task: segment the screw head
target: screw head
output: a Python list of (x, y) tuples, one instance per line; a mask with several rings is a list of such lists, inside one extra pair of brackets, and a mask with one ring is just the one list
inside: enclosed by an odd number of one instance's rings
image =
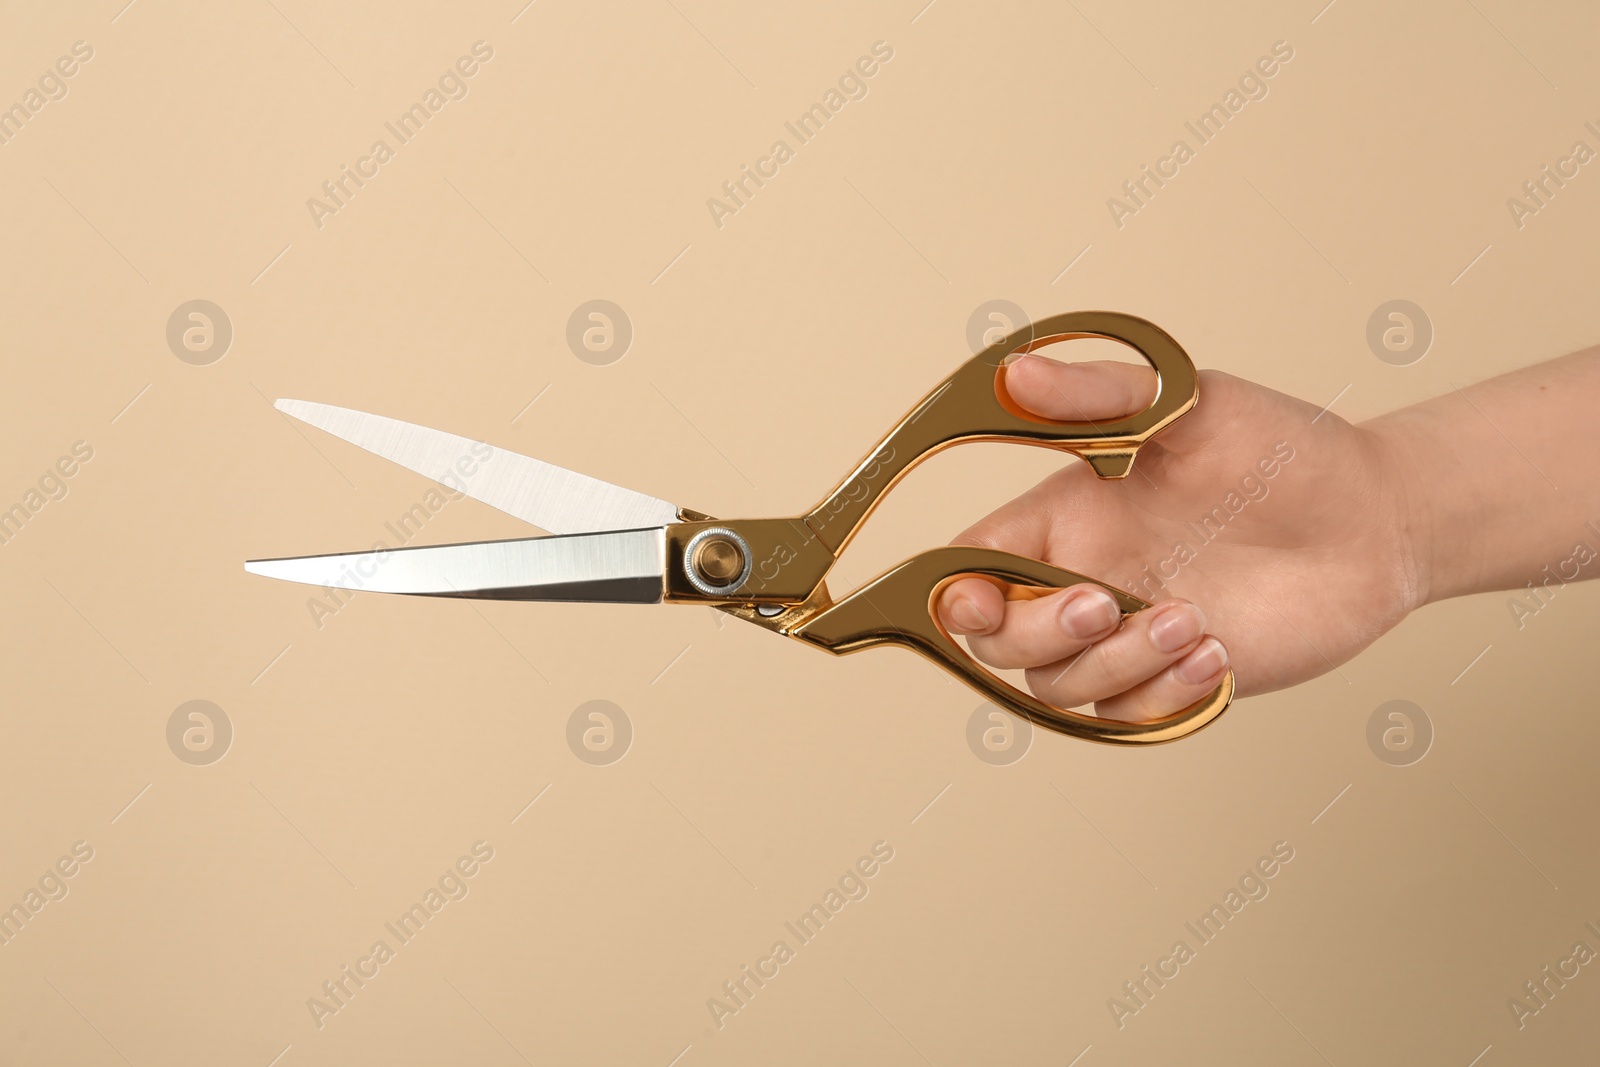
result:
[(699, 575), (712, 585), (724, 585), (739, 575), (744, 568), (744, 556), (739, 546), (728, 539), (717, 537), (705, 540), (697, 547), (693, 563)]

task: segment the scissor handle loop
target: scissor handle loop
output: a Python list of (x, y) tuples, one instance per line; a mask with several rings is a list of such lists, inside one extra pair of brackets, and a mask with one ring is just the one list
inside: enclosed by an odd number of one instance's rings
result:
[[(1101, 478), (1126, 477), (1140, 445), (1193, 407), (1198, 396), (1195, 366), (1175, 340), (1153, 323), (1133, 315), (1107, 311), (1078, 311), (1048, 317), (1018, 330), (971, 358), (924, 398), (805, 519), (830, 551), (839, 552), (885, 493), (917, 462), (948, 446), (964, 441), (987, 440), (1037, 445), (1071, 452), (1086, 460)], [(1121, 418), (1095, 422), (1057, 422), (1025, 412), (1011, 400), (1003, 384), (1009, 358), (1065, 339), (1103, 337), (1129, 345), (1153, 367), (1159, 380), (1155, 398), (1145, 410)]]
[[(1090, 310), (1053, 315), (1022, 327), (970, 359), (952, 378), (969, 375), (973, 384), (989, 384), (990, 389), (970, 388), (974, 398), (992, 401), (973, 413), (999, 432), (1025, 438), (1031, 442), (1068, 447), (1070, 451), (1091, 453), (1140, 444), (1191, 408), (1197, 399), (1197, 373), (1192, 361), (1176, 340), (1152, 322), (1127, 313)], [(1136, 351), (1156, 370), (1158, 385), (1156, 396), (1145, 410), (1116, 419), (1058, 423), (1024, 411), (1011, 401), (1003, 386), (1004, 370), (1014, 356), (1066, 340), (1092, 337), (1121, 341)]]
[[(1039, 588), (1063, 588), (1082, 583), (1101, 585), (1091, 578), (1035, 560), (995, 550), (965, 546), (949, 546), (924, 552), (907, 560), (791, 630), (791, 635), (842, 655), (887, 644), (907, 648), (931, 660), (999, 706), (1038, 725), (1081, 739), (1117, 745), (1155, 744), (1171, 741), (1195, 732), (1217, 718), (1230, 703), (1235, 686), (1231, 670), (1208, 696), (1172, 715), (1143, 723), (1104, 719), (1054, 707), (1017, 688), (978, 664), (939, 621), (933, 601), (946, 584), (960, 577), (974, 576)], [(1104, 585), (1125, 615), (1151, 606), (1147, 602)]]

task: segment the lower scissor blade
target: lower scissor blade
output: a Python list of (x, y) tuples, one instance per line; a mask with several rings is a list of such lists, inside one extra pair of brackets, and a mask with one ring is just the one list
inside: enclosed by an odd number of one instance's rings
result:
[(665, 546), (664, 528), (657, 528), (251, 561), (244, 566), (251, 573), (319, 586), (402, 594), (535, 601), (573, 601), (627, 603), (659, 603), (663, 594)]

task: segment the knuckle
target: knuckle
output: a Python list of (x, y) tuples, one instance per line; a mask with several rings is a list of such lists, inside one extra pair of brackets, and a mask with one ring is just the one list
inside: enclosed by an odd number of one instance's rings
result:
[(1076, 654), (1085, 645), (1067, 636), (1059, 627), (1054, 601), (1042, 600), (1033, 602), (1008, 603), (1006, 629), (999, 635), (1005, 646), (1000, 654), (1007, 660), (1005, 669), (1029, 669), (1042, 668)]
[(1028, 688), (1038, 699), (1060, 707), (1070, 707), (1083, 702), (1076, 691), (1072, 678), (1076, 657), (1026, 669), (1025, 678)]
[(1130, 722), (1141, 721), (1158, 718), (1168, 713), (1164, 710), (1154, 707), (1147, 697), (1128, 694), (1118, 694), (1096, 702), (1095, 709), (1097, 715), (1104, 718)]
[(944, 606), (952, 605), (962, 598), (981, 594), (977, 587), (977, 580), (969, 577), (959, 577), (947, 583), (939, 593), (939, 603)]
[(1007, 635), (997, 635), (980, 638), (968, 638), (974, 656), (992, 668), (999, 670), (1011, 670), (1025, 667), (1037, 660), (1030, 660), (1026, 648), (1020, 646), (1014, 637)]
[(949, 543), (954, 546), (973, 547), (993, 549), (999, 548), (1000, 537), (998, 531), (992, 527), (989, 523), (985, 522), (974, 526), (955, 536)]
[(1150, 649), (1139, 628), (1125, 626), (1118, 632), (1085, 650), (1083, 662), (1075, 668), (1076, 688), (1090, 695), (1092, 699), (1105, 699), (1129, 689), (1157, 673), (1166, 663), (1166, 658)]

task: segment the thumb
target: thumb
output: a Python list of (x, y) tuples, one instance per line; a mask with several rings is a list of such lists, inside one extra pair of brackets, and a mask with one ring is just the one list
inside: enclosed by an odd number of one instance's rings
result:
[(1142, 411), (1155, 401), (1158, 378), (1151, 367), (1112, 361), (1091, 361), (1067, 364), (1029, 353), (1008, 365), (1003, 378), (1004, 389), (1017, 404), (1030, 413), (1056, 421), (1080, 422), (1113, 419)]

